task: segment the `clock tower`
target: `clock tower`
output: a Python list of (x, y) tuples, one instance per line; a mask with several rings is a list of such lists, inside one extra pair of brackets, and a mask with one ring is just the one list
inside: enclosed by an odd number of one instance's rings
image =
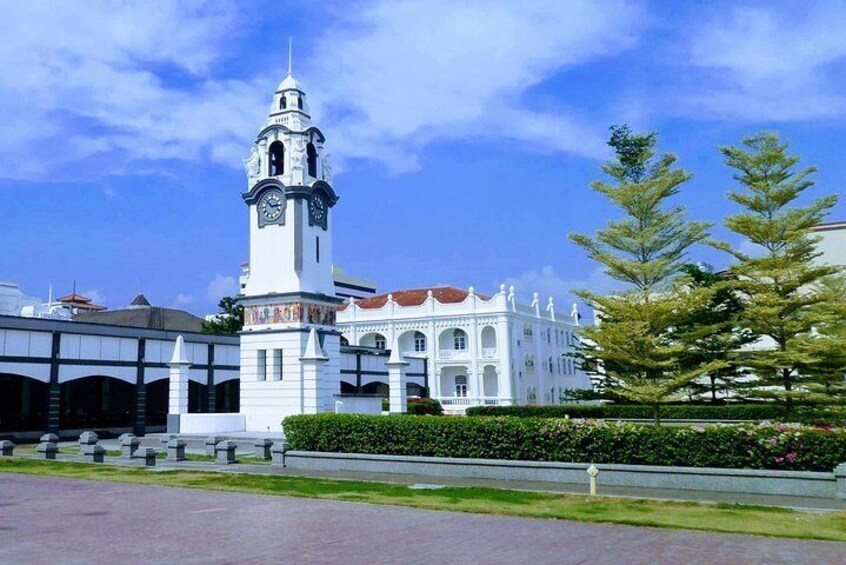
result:
[(291, 414), (312, 413), (333, 410), (334, 395), (340, 392), (340, 334), (335, 327), (335, 311), (341, 300), (335, 297), (332, 270), (332, 211), (339, 198), (333, 188), (328, 154), (324, 150), (325, 136), (311, 122), (306, 94), (293, 77), (289, 61), (288, 73), (275, 92), (268, 116), (244, 162), (247, 176), (246, 191), (241, 195), (249, 208), (249, 272), (240, 301), (245, 311), (245, 323), (241, 338), (240, 412), (246, 416), (246, 429), (257, 431), (278, 430), (283, 417)]

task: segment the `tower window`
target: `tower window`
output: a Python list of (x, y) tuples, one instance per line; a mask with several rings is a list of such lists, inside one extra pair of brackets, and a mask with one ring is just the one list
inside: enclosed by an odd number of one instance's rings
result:
[(317, 153), (315, 147), (312, 143), (308, 143), (307, 148), (307, 161), (308, 175), (315, 178), (317, 177)]
[(303, 96), (298, 96), (297, 100), (298, 108), (302, 110), (303, 108)]
[(284, 163), (285, 151), (283, 143), (280, 141), (275, 141), (270, 145), (268, 153), (269, 153), (268, 164), (269, 168), (268, 173), (269, 176), (278, 176), (284, 174)]
[(287, 107), (287, 100), (285, 95), (284, 94), (280, 97), (279, 108), (282, 109), (286, 109)]
[(316, 262), (319, 263), (320, 261), (320, 240), (318, 235), (316, 238)]

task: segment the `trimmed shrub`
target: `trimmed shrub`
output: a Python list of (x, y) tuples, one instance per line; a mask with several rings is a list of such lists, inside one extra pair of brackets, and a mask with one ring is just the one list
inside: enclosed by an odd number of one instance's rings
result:
[[(406, 414), (411, 415), (443, 415), (443, 408), (438, 400), (427, 398), (408, 398), (407, 403), (407, 410)], [(390, 411), (390, 404), (388, 399), (382, 399), (382, 411)]]
[[(598, 405), (575, 404), (571, 405), (539, 406), (483, 406), (467, 408), (467, 416), (501, 416), (563, 418), (567, 416), (572, 418), (653, 419), (652, 406), (619, 404), (606, 404)], [(662, 419), (698, 420), (742, 420), (755, 421), (772, 420), (777, 421), (788, 420), (784, 406), (773, 404), (729, 404), (725, 405), (669, 404), (661, 406), (660, 413)], [(797, 407), (789, 420), (796, 422), (817, 425), (841, 425), (846, 423), (846, 410), (841, 408), (809, 407)]]
[(283, 424), (287, 440), (294, 450), (516, 460), (736, 468), (829, 471), (846, 460), (846, 429), (816, 428), (789, 424), (673, 427), (660, 427), (626, 423), (612, 423), (599, 420), (568, 420), (544, 418), (409, 418), (398, 416), (380, 416), (320, 414), (288, 417)]

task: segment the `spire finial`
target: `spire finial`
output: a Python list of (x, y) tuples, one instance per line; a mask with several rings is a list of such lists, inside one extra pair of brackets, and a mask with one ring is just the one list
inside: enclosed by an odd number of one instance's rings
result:
[(289, 40), (288, 67), (288, 76), (292, 76), (292, 37), (289, 36)]

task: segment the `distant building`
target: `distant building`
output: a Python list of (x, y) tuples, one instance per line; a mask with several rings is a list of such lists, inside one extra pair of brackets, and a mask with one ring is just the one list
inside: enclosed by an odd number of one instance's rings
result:
[(92, 299), (86, 297), (75, 292), (74, 292), (55, 301), (64, 306), (71, 311), (71, 313), (75, 315), (82, 312), (97, 312), (106, 310), (106, 307), (98, 305), (92, 303)]
[(430, 381), (430, 395), (440, 401), (448, 412), (461, 413), (470, 405), (557, 404), (568, 401), (567, 389), (592, 389), (591, 379), (578, 368), (573, 356), (578, 340), (578, 314), (575, 310), (565, 315), (556, 314), (552, 299), (542, 307), (536, 294), (531, 305), (517, 304), (513, 288), (507, 293), (504, 284), (494, 296), (476, 294), (472, 287), (467, 291), (453, 287), (442, 287), (402, 290), (361, 300), (352, 299), (338, 312), (337, 323), (348, 345), (385, 349), (396, 343), (405, 358), (427, 358)]
[(818, 249), (822, 254), (820, 261), (827, 264), (842, 266), (846, 267), (846, 221), (840, 221), (823, 224), (818, 226), (812, 230), (823, 239), (818, 245)]
[(38, 298), (25, 295), (21, 290), (17, 283), (4, 281), (0, 281), (0, 315), (20, 316), (23, 308), (28, 307), (36, 307), (41, 305), (43, 301)]
[(138, 294), (125, 309), (111, 310), (80, 310), (74, 317), (74, 321), (130, 327), (181, 332), (202, 332), (203, 319), (183, 310), (152, 306), (143, 294)]

